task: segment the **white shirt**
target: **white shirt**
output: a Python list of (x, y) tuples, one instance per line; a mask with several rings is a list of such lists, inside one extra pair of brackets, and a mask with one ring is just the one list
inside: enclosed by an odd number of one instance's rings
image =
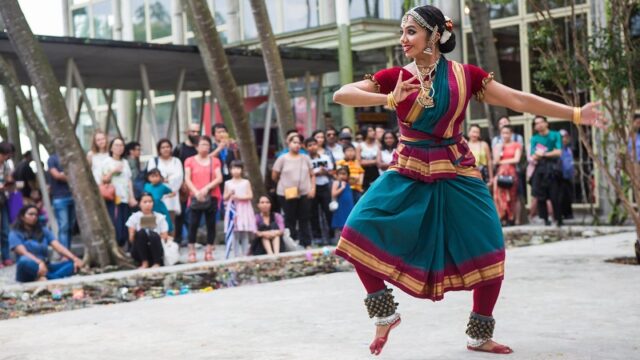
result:
[(311, 157), (311, 161), (313, 166), (313, 171), (316, 176), (316, 186), (322, 186), (326, 185), (330, 183), (330, 179), (328, 175), (318, 175), (321, 166), (324, 166), (326, 170), (330, 171), (334, 169), (333, 163), (328, 155), (324, 154), (316, 154), (319, 155), (315, 158)]
[(335, 161), (336, 162), (337, 162), (344, 159), (344, 155), (343, 148), (340, 144), (336, 143), (333, 147), (327, 145), (327, 147), (331, 152)]
[[(164, 215), (156, 212), (152, 212), (156, 219), (156, 227), (152, 230), (159, 234), (161, 234), (168, 231), (168, 224)], [(137, 231), (141, 230), (141, 220), (144, 215), (141, 211), (137, 211), (130, 216), (125, 225), (129, 228), (133, 227)]]
[[(110, 157), (108, 153), (94, 153), (91, 157), (91, 166), (93, 175), (95, 180), (97, 184), (102, 184), (102, 179), (104, 162), (108, 160)], [(127, 166), (128, 168), (128, 163)]]
[(379, 150), (379, 145), (375, 142), (374, 141), (373, 145), (368, 145), (367, 142), (363, 141), (359, 146), (360, 146), (361, 152), (361, 159), (364, 160), (373, 160), (377, 159), (377, 154)]
[(120, 197), (120, 202), (123, 203), (128, 204), (129, 197), (134, 194), (130, 194), (130, 187), (132, 179), (132, 174), (128, 162), (124, 158), (120, 160), (116, 160), (109, 156), (106, 160), (102, 161), (102, 169), (100, 178), (118, 167), (118, 165), (121, 165), (122, 171), (118, 173), (114, 173), (111, 178), (111, 182), (115, 188), (116, 196)]

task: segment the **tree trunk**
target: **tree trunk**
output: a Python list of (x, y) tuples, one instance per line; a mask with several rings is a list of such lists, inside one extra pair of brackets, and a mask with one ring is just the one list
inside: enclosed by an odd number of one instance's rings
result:
[(264, 183), (260, 172), (257, 152), (247, 114), (244, 108), (243, 100), (229, 67), (228, 60), (218, 33), (215, 22), (205, 0), (183, 0), (184, 9), (190, 19), (207, 75), (212, 88), (221, 101), (225, 103), (229, 110), (233, 121), (234, 130), (237, 135), (241, 157), (246, 167), (255, 197), (265, 193)]
[(40, 45), (34, 37), (32, 32), (17, 1), (0, 1), (0, 14), (4, 22), (10, 40), (37, 91), (42, 110), (53, 139), (54, 150), (58, 154), (68, 176), (69, 186), (72, 191), (79, 225), (85, 247), (85, 258), (91, 264), (96, 264), (102, 267), (114, 263), (124, 266), (130, 266), (131, 262), (116, 245), (114, 228), (109, 219), (104, 202), (101, 197), (84, 153), (76, 136), (66, 108), (64, 100), (59, 90), (60, 86)]
[[(0, 57), (0, 82), (4, 83), (5, 96), (9, 97), (9, 95), (16, 106), (17, 104), (23, 115), (24, 120), (31, 129), (34, 132), (39, 143), (42, 144), (49, 153), (54, 153), (55, 151), (49, 134), (38, 118), (32, 107), (31, 103), (26, 97), (22, 91), (21, 86), (12, 65), (1, 56)], [(15, 105), (13, 109), (8, 109), (15, 114)]]
[[(285, 140), (286, 130), (295, 129), (294, 117), (289, 93), (284, 75), (280, 54), (275, 39), (264, 0), (250, 0), (252, 10), (260, 40), (264, 62), (274, 101), (279, 128), (281, 140)], [(312, 128), (307, 130), (311, 132)]]
[(7, 110), (8, 124), (8, 137), (9, 141), (15, 146), (16, 152), (14, 155), (15, 164), (22, 160), (22, 151), (20, 141), (20, 132), (19, 125), (16, 108), (16, 104), (15, 99), (11, 92), (7, 86), (3, 86), (3, 92), (6, 106)]
[[(490, 19), (489, 6), (484, 0), (470, 0), (468, 2), (470, 9), (470, 18), (472, 30), (472, 37), (479, 66), (486, 70), (494, 73), (494, 81), (502, 82), (498, 57), (493, 34), (490, 24)], [(491, 125), (489, 129), (491, 138), (495, 132), (499, 118), (508, 115), (507, 108), (490, 106), (485, 104), (485, 113)]]

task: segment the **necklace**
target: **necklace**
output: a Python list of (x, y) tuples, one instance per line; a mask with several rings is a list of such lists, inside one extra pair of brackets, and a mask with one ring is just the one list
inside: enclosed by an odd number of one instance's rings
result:
[(439, 59), (437, 61), (429, 66), (425, 67), (419, 67), (414, 60), (414, 64), (417, 70), (421, 89), (417, 97), (417, 102), (425, 108), (431, 108), (435, 106), (435, 103), (433, 98), (435, 95), (435, 88), (433, 88), (433, 83), (435, 76)]

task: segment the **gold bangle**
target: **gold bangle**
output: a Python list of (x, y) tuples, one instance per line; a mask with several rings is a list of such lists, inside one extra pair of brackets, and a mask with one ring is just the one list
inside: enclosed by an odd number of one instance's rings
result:
[(395, 110), (397, 106), (397, 103), (393, 94), (393, 92), (389, 92), (387, 96), (387, 106), (391, 109)]
[(574, 107), (573, 110), (573, 117), (572, 121), (576, 126), (581, 125), (581, 108), (579, 107)]

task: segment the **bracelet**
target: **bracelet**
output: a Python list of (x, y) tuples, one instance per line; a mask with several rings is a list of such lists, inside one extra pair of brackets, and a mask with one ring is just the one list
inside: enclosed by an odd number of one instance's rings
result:
[(387, 107), (389, 107), (391, 109), (395, 110), (397, 106), (397, 103), (394, 97), (393, 92), (390, 92), (387, 96)]
[(581, 125), (581, 108), (579, 107), (574, 107), (573, 110), (573, 116), (572, 121), (576, 126)]

